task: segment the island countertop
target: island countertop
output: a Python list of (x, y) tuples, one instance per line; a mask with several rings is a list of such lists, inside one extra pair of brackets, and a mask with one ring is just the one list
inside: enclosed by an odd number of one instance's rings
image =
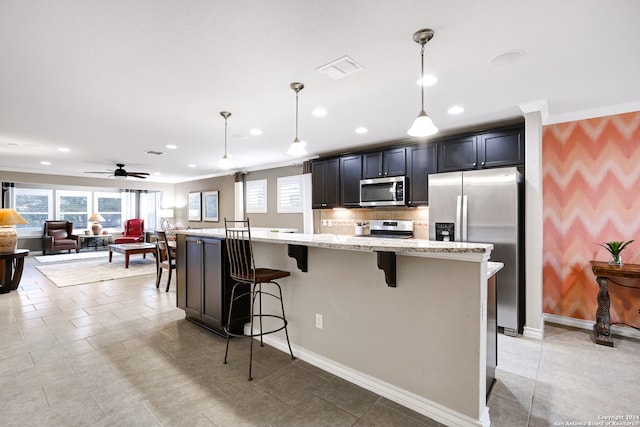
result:
[[(276, 243), (346, 250), (392, 252), (402, 255), (411, 255), (437, 258), (476, 261), (488, 260), (490, 254), (493, 248), (493, 244), (435, 241), (420, 239), (401, 239), (338, 235), (330, 234), (312, 234), (273, 232), (268, 228), (252, 228), (251, 233), (252, 240), (258, 242)], [(221, 228), (205, 228), (201, 229), (191, 229), (175, 231), (176, 233), (188, 235), (197, 235), (221, 238), (225, 238), (225, 230)]]

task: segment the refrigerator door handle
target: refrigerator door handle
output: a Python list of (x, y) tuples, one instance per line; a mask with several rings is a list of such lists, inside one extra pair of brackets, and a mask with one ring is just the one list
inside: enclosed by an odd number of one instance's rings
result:
[(467, 210), (468, 202), (468, 196), (464, 195), (463, 197), (462, 195), (462, 216), (461, 235), (463, 243), (468, 241), (467, 231), (468, 217), (468, 208)]
[(462, 196), (458, 195), (456, 201), (456, 215), (455, 219), (454, 238), (456, 242), (462, 241), (461, 238), (462, 215)]

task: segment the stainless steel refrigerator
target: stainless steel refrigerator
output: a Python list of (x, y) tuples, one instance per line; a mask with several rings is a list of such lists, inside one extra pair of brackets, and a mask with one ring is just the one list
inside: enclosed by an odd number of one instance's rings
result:
[(504, 269), (497, 274), (497, 324), (507, 336), (521, 334), (524, 323), (524, 253), (522, 195), (522, 177), (517, 168), (498, 168), (482, 170), (433, 174), (428, 176), (429, 200), (429, 239), (434, 240), (446, 240), (494, 244), (490, 260), (504, 263)]

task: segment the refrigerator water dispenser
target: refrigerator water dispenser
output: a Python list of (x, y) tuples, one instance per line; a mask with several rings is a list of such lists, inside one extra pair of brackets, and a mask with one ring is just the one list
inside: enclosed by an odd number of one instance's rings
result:
[(455, 241), (455, 233), (454, 235), (455, 227), (455, 223), (444, 223), (436, 222), (435, 225), (436, 237), (436, 241)]

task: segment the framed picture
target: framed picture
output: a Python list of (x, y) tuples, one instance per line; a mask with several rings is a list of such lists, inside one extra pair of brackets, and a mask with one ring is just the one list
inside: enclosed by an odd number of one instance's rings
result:
[(188, 221), (201, 221), (201, 192), (190, 192), (188, 202)]
[(202, 193), (204, 206), (203, 217), (204, 215), (203, 221), (219, 222), (219, 217), (218, 213), (219, 211), (219, 202), (218, 191), (208, 191)]

